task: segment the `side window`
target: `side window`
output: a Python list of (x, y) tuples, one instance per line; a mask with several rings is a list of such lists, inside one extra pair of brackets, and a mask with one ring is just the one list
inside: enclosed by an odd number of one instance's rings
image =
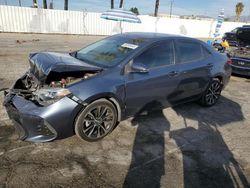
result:
[(173, 42), (171, 41), (168, 42), (166, 42), (158, 44), (148, 49), (144, 52), (134, 59), (134, 62), (143, 64), (149, 68), (157, 67), (174, 64)]
[(178, 40), (180, 41), (176, 41), (176, 51), (177, 63), (187, 63), (196, 61), (200, 60), (204, 58), (203, 53), (202, 45), (196, 42), (183, 40)]

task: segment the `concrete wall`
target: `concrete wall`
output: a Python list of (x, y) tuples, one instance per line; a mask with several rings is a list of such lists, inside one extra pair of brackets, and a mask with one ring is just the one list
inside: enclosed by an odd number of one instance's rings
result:
[[(74, 34), (103, 35), (109, 35), (120, 32), (120, 26), (119, 22), (101, 19), (100, 17), (100, 13), (73, 11), (54, 10), (44, 9), (40, 9), (21, 7), (8, 6), (0, 5), (0, 32), (17, 32), (40, 33), (51, 33)], [(128, 23), (122, 22), (122, 32), (140, 31), (145, 32), (156, 32), (176, 34), (186, 35), (187, 36), (201, 38), (208, 38), (213, 37), (214, 29), (215, 31), (216, 20), (212, 21), (206, 21), (171, 18), (157, 18), (149, 16), (143, 16), (139, 16), (142, 21), (141, 24)], [(222, 34), (244, 24), (245, 23), (225, 22), (222, 26), (221, 32)]]

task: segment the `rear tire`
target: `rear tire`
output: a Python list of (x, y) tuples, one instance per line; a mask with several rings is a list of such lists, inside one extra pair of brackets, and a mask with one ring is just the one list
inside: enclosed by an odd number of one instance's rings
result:
[(202, 95), (201, 99), (199, 101), (200, 104), (204, 106), (209, 107), (215, 105), (219, 99), (221, 95), (221, 93), (223, 86), (220, 80), (216, 78), (214, 78), (210, 84), (208, 86), (206, 90)]
[(117, 111), (114, 105), (109, 101), (105, 99), (100, 99), (91, 103), (81, 112), (80, 113), (76, 119), (75, 124), (75, 132), (77, 136), (81, 139), (92, 142), (97, 141), (101, 139), (107, 135), (113, 130), (116, 125), (117, 121)]

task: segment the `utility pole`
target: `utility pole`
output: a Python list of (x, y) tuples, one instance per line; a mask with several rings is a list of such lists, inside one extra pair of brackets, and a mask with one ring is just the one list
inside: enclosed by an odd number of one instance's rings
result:
[(21, 4), (21, 0), (19, 0), (19, 4), (20, 8), (22, 5)]
[(5, 0), (5, 5), (8, 5), (7, 0)]
[(174, 0), (170, 0), (170, 19), (172, 16), (172, 11)]

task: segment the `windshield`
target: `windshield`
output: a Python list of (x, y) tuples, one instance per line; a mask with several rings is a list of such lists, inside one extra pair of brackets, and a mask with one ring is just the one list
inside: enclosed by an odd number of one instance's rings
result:
[(139, 45), (145, 41), (143, 38), (139, 38), (133, 39), (119, 36), (115, 36), (113, 37), (107, 38), (90, 45), (78, 51), (76, 55), (76, 58), (87, 62), (87, 63), (102, 67), (106, 67), (106, 68), (114, 66), (118, 64), (127, 57), (136, 49), (140, 46)]

